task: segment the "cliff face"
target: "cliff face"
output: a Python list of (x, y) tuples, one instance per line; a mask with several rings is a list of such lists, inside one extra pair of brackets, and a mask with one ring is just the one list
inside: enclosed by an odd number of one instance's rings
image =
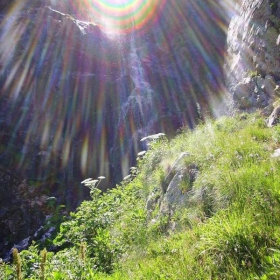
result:
[(279, 87), (280, 83), (280, 3), (276, 0), (243, 0), (238, 9), (238, 14), (232, 19), (229, 27), (227, 43), (228, 58), (226, 69), (228, 87), (232, 95), (234, 103), (238, 109), (245, 110), (254, 110), (257, 108), (263, 108), (267, 107), (267, 112), (271, 111), (271, 105), (277, 95), (280, 95)]
[[(81, 21), (81, 14), (75, 14), (66, 1), (36, 1), (17, 1), (10, 13), (1, 16), (1, 46), (0, 50), (1, 62), (1, 113), (0, 117), (3, 127), (8, 125), (12, 133), (5, 136), (4, 146), (8, 147), (2, 155), (2, 163), (11, 169), (16, 169), (25, 179), (42, 180), (56, 178), (68, 185), (87, 176), (106, 175), (107, 184), (112, 186), (124, 176), (140, 148), (138, 143), (141, 138), (150, 134), (161, 132), (171, 134), (183, 125), (193, 127), (202, 113), (197, 110), (211, 114), (211, 97), (218, 97), (222, 84), (222, 61), (225, 38), (224, 27), (226, 22), (220, 6), (200, 1), (179, 2), (175, 5), (167, 2), (157, 16), (157, 24), (151, 21), (145, 30), (135, 30), (130, 33), (111, 38), (105, 34), (98, 23)], [(215, 96), (211, 96), (211, 92), (216, 92)], [(205, 56), (209, 52), (212, 56)]]
[[(66, 1), (15, 1), (9, 9), (7, 1), (0, 1), (0, 107), (0, 164), (4, 170), (9, 170), (18, 176), (18, 180), (14, 186), (15, 193), (10, 193), (11, 200), (20, 198), (25, 191), (16, 191), (25, 178), (26, 190), (36, 188), (36, 195), (31, 192), (31, 198), (22, 203), (17, 202), (19, 212), (13, 208), (14, 213), (26, 212), (33, 197), (35, 201), (34, 207), (41, 206), (39, 221), (24, 224), (22, 234), (18, 235), (20, 228), (10, 229), (7, 218), (10, 212), (5, 210), (0, 222), (5, 229), (5, 250), (22, 239), (34, 234), (45, 215), (44, 204), (48, 197), (56, 196), (58, 204), (65, 204), (73, 209), (85, 196), (79, 182), (86, 177), (105, 176), (103, 186), (112, 186), (126, 175), (140, 149), (140, 139), (147, 135), (162, 132), (171, 135), (182, 126), (194, 127), (200, 117), (213, 114), (211, 102), (219, 99), (223, 83), (222, 65), (226, 35), (224, 31), (228, 22), (221, 6), (208, 1), (162, 1), (163, 6), (145, 28), (133, 30), (129, 33), (109, 36), (95, 19), (84, 21), (84, 15)], [(1, 191), (9, 193), (9, 184), (1, 183)], [(12, 235), (11, 240), (7, 241), (6, 235)], [(31, 212), (26, 216), (30, 217), (35, 213)], [(14, 220), (20, 219), (20, 213)], [(91, 17), (86, 13), (86, 20)]]

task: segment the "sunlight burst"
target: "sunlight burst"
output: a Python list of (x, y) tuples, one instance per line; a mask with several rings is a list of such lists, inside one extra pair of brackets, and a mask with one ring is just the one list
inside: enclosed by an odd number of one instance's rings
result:
[[(139, 151), (140, 139), (149, 134), (163, 132), (170, 136), (181, 126), (195, 127), (198, 116), (198, 104), (200, 115), (207, 116), (214, 111), (213, 100), (218, 102), (224, 93), (222, 67), (224, 60), (224, 43), (226, 28), (225, 4), (221, 5), (220, 1), (184, 0), (173, 1), (159, 0), (72, 0), (64, 1), (52, 0), (52, 7), (40, 6), (32, 11), (27, 4), (17, 2), (9, 12), (9, 16), (3, 18), (0, 27), (1, 32), (0, 61), (1, 68), (0, 77), (2, 102), (8, 108), (1, 114), (10, 116), (7, 123), (13, 128), (12, 138), (7, 141), (6, 156), (16, 152), (18, 160), (13, 162), (15, 168), (28, 171), (31, 175), (52, 174), (59, 171), (63, 179), (65, 169), (73, 170), (68, 174), (71, 181), (74, 169), (77, 177), (93, 176), (104, 174), (109, 180), (118, 178), (126, 174), (130, 164), (136, 157)], [(108, 40), (110, 34), (118, 34), (121, 40)], [(33, 143), (39, 143), (39, 152), (34, 152)], [(27, 157), (31, 153), (35, 154), (34, 163)], [(29, 9), (33, 12), (32, 16), (22, 12)], [(112, 164), (121, 159), (118, 167)], [(16, 144), (20, 138), (23, 147)]]
[(98, 0), (83, 0), (78, 3), (80, 4), (74, 3), (75, 6), (80, 5), (76, 8), (83, 9), (88, 15), (90, 20), (94, 20), (100, 22), (104, 32), (111, 34), (120, 33), (122, 34), (131, 32), (133, 30), (139, 30), (145, 27), (149, 23), (154, 21), (167, 0)]

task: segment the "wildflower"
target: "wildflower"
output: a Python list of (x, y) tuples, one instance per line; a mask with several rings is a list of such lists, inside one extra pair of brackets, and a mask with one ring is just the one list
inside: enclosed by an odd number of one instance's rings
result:
[(84, 180), (80, 183), (83, 184), (84, 184), (93, 179), (91, 178), (89, 178)]
[(138, 157), (139, 155), (140, 157), (145, 155), (147, 151), (142, 151), (138, 153)]

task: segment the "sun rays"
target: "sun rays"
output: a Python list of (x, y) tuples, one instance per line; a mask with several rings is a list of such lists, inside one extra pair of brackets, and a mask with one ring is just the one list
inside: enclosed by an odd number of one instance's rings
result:
[(150, 23), (155, 21), (160, 11), (164, 6), (167, 0), (96, 0), (83, 0), (78, 2), (72, 0), (71, 3), (73, 9), (81, 11), (90, 20), (94, 20), (99, 22), (104, 32), (111, 35), (118, 34), (127, 34), (133, 31), (142, 29)]
[[(225, 35), (228, 19), (225, 12), (225, 3), (198, 0), (180, 1), (154, 0), (111, 0), (49, 1), (52, 10), (31, 0), (27, 0), (13, 6), (8, 15), (1, 22), (1, 38), (0, 53), (2, 100), (8, 100), (9, 121), (14, 130), (8, 149), (15, 150), (18, 155), (17, 167), (23, 169), (31, 168), (27, 155), (33, 148), (30, 143), (37, 142), (42, 152), (36, 156), (42, 165), (38, 164), (35, 172), (51, 173), (53, 168), (60, 170), (72, 166), (78, 176), (95, 176), (101, 173), (115, 181), (124, 176), (129, 164), (139, 151), (139, 140), (147, 133), (166, 132), (172, 134), (181, 126), (194, 127), (199, 116), (197, 112), (197, 103), (204, 115), (210, 114), (214, 110), (210, 102), (219, 100), (224, 92), (222, 71), (224, 55)], [(15, 147), (19, 133), (24, 147)], [(38, 10), (28, 13), (36, 3)], [(52, 167), (53, 157), (59, 158)]]

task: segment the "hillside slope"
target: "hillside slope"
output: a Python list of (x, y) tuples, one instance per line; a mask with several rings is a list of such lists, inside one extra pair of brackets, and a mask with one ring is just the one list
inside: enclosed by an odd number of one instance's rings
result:
[[(162, 138), (151, 142), (148, 152), (139, 158), (137, 170), (133, 167), (131, 176), (125, 178), (121, 185), (111, 191), (101, 194), (96, 185), (100, 180), (85, 182), (91, 189), (92, 200), (83, 202), (78, 211), (62, 224), (59, 234), (53, 242), (64, 249), (55, 254), (44, 251), (39, 253), (39, 245), (34, 245), (27, 251), (20, 252), (21, 264), (21, 274), (24, 279), (118, 279), (280, 279), (280, 178), (279, 167), (280, 125), (268, 128), (263, 117), (257, 114), (251, 115), (244, 114), (233, 118), (225, 118), (199, 125), (194, 131), (182, 131), (172, 142)], [(19, 264), (11, 266), (1, 265), (2, 279), (13, 279), (19, 271)]]

